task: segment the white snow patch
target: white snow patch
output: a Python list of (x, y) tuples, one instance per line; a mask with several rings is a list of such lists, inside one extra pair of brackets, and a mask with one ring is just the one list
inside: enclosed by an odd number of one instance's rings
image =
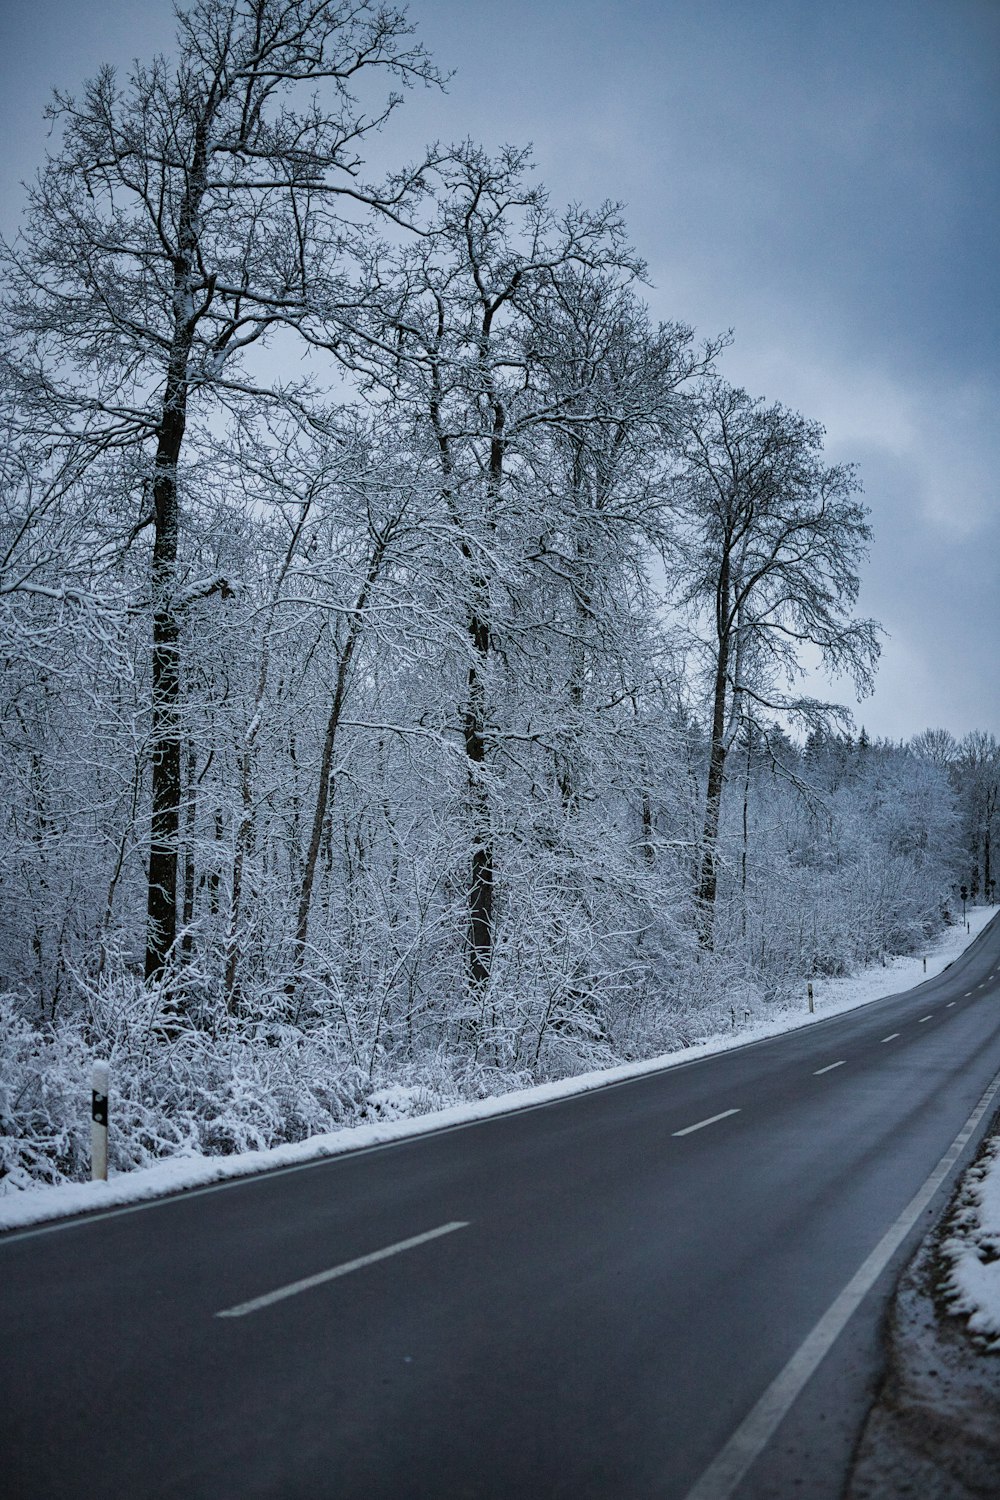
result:
[[(969, 932), (955, 926), (927, 949), (925, 973), (922, 955), (893, 959), (851, 977), (813, 980), (816, 1014), (810, 1016), (804, 992), (800, 1009), (785, 1008), (762, 1022), (665, 1055), (535, 1086), (479, 1101), (465, 1102), (415, 1118), (405, 1118), (405, 1110), (415, 1107), (419, 1090), (399, 1087), (375, 1090), (367, 1102), (381, 1117), (374, 1123), (351, 1127), (271, 1149), (218, 1157), (180, 1156), (129, 1173), (112, 1174), (107, 1182), (34, 1186), (0, 1200), (0, 1230), (17, 1228), (92, 1211), (108, 1210), (231, 1179), (335, 1156), (554, 1101), (682, 1064), (774, 1036), (899, 993), (941, 972), (960, 954), (996, 914), (997, 908), (977, 907), (969, 910)], [(1000, 1225), (1000, 1178), (996, 1222)]]
[(390, 1121), (410, 1117), (418, 1108), (426, 1092), (419, 1087), (397, 1085), (375, 1089), (366, 1099), (363, 1113), (367, 1119)]
[(943, 1257), (950, 1263), (945, 1288), (951, 1312), (966, 1316), (968, 1329), (982, 1348), (1000, 1353), (1000, 1139), (1000, 1135), (992, 1140), (984, 1153), (964, 1176), (950, 1235), (942, 1244)]

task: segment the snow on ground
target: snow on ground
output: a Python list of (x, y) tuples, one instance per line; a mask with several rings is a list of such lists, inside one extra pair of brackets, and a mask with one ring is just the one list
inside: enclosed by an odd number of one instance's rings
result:
[(941, 1244), (942, 1255), (949, 1267), (945, 1282), (945, 1292), (951, 1312), (967, 1317), (966, 1327), (981, 1347), (1000, 1353), (1000, 1136), (996, 1136), (964, 1177), (951, 1227), (952, 1232)]
[[(112, 1175), (110, 1181), (33, 1187), (0, 1200), (0, 1230), (17, 1228), (80, 1213), (118, 1207), (276, 1168), (285, 1168), (557, 1100), (772, 1037), (901, 992), (943, 971), (969, 944), (997, 912), (997, 907), (979, 907), (969, 910), (969, 932), (955, 926), (927, 948), (925, 973), (922, 956), (895, 958), (851, 977), (814, 980), (815, 1014), (810, 1015), (804, 993), (800, 1008), (785, 1007), (774, 1012), (767, 1021), (664, 1055), (438, 1110), (418, 1118), (406, 1118), (409, 1089), (384, 1089), (370, 1096), (371, 1113), (380, 1116), (373, 1123), (355, 1126), (267, 1150), (220, 1157), (180, 1156), (132, 1172)], [(996, 1223), (1000, 1226), (1000, 1183), (998, 1179)]]

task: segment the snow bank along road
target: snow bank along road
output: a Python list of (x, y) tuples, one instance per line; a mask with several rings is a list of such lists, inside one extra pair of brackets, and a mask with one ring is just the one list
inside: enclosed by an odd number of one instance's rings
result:
[(6, 1494), (24, 1497), (309, 1497), (675, 1497), (682, 1499), (836, 1497), (878, 1372), (878, 1326), (896, 1269), (928, 1224), (1000, 1101), (1000, 919), (947, 972), (912, 991), (771, 1040), (546, 1105), (366, 1151), (0, 1237), (0, 1445)]

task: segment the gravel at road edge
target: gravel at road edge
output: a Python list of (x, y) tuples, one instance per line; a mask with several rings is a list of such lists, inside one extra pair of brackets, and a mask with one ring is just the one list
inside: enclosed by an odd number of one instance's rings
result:
[(940, 1260), (939, 1245), (948, 1232), (955, 1205), (954, 1199), (941, 1221), (925, 1239), (901, 1277), (888, 1318), (885, 1377), (862, 1434), (844, 1500), (997, 1500), (1000, 1495), (1000, 1354), (979, 1352), (964, 1327), (965, 1319), (947, 1313), (940, 1288), (947, 1270)]

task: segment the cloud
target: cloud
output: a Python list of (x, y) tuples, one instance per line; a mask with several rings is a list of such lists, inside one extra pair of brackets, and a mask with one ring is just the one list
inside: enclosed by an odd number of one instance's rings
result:
[[(1000, 438), (995, 417), (1000, 405), (1000, 384), (984, 374), (931, 387), (875, 365), (820, 362), (809, 355), (815, 346), (808, 340), (745, 352), (740, 365), (747, 370), (752, 387), (823, 422), (827, 432), (828, 452), (839, 461), (885, 458), (907, 474), (909, 500), (919, 521), (929, 529), (928, 545), (944, 539), (966, 541), (994, 526), (997, 514), (997, 475), (1000, 471)], [(872, 505), (878, 505), (878, 495), (867, 480), (862, 462), (862, 477)]]

